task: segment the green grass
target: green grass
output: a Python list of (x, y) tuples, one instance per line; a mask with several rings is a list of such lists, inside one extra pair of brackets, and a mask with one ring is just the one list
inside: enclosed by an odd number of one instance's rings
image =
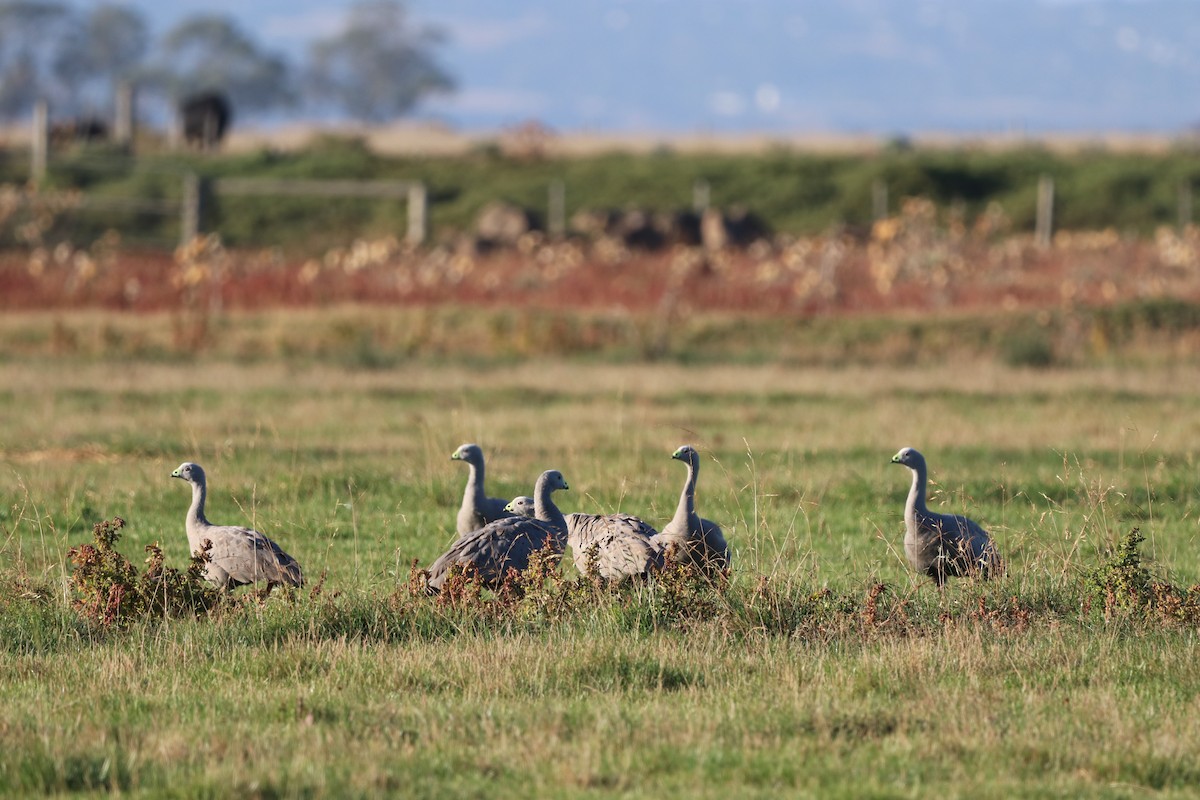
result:
[[(318, 358), (231, 358), (217, 353), (181, 360), (5, 352), (0, 368), (0, 795), (112, 792), (149, 796), (344, 796), (803, 795), (827, 797), (1192, 795), (1198, 775), (1200, 663), (1195, 608), (1175, 610), (1155, 600), (1107, 603), (1089, 581), (1135, 526), (1147, 537), (1138, 553), (1152, 577), (1183, 590), (1200, 581), (1196, 468), (1200, 401), (1174, 365), (1025, 370), (976, 358), (937, 368), (711, 363), (694, 365), (515, 360), (487, 369), (469, 360), (401, 360), (387, 368), (344, 367)], [(561, 468), (573, 488), (559, 497), (565, 511), (630, 511), (661, 525), (674, 509), (684, 472), (668, 455), (683, 441), (703, 450), (698, 510), (726, 527), (736, 566), (727, 588), (673, 580), (609, 594), (566, 581), (511, 605), (483, 600), (448, 607), (407, 591), (411, 559), (427, 564), (450, 542), (465, 470), (448, 456), (464, 440), (485, 446), (491, 494), (525, 493), (542, 468)], [(69, 605), (67, 548), (90, 541), (93, 523), (119, 515), (129, 522), (117, 547), (138, 566), (156, 541), (172, 566), (185, 566), (187, 486), (167, 476), (181, 460), (202, 462), (210, 477), (209, 518), (257, 526), (295, 555), (320, 589), (247, 600), (198, 620), (146, 618), (112, 630), (81, 620)], [(955, 582), (942, 594), (904, 565), (901, 544), (908, 473), (887, 461), (902, 444), (922, 448), (932, 468), (931, 506), (972, 516), (991, 529), (1010, 573), (992, 583)]]
[[(757, 366), (771, 372), (812, 368), (861, 369), (883, 364), (903, 366), (923, 374), (931, 368), (998, 361), (1021, 372), (1023, 368), (1152, 366), (1190, 368), (1196, 357), (1200, 303), (1151, 297), (1102, 307), (1080, 306), (1056, 310), (911, 312), (887, 314), (757, 316), (728, 311), (692, 312), (672, 323), (660, 349), (646, 334), (660, 324), (658, 310), (477, 307), (365, 307), (348, 305), (279, 311), (167, 312), (121, 315), (87, 308), (56, 313), (8, 311), (0, 319), (0, 361), (53, 358), (95, 371), (97, 360), (120, 365), (151, 363), (178, 364), (201, 358), (253, 367), (255, 373), (305, 372), (315, 364), (360, 373), (388, 373), (424, 365), (453, 363), (467, 375), (472, 366), (519, 369), (536, 357), (590, 363), (598, 367), (640, 364), (651, 358), (675, 366)], [(379, 390), (420, 403), (442, 388), (386, 385)], [(82, 383), (73, 398), (83, 404), (97, 389)], [(179, 332), (196, 322), (206, 333), (199, 341)], [(184, 400), (202, 403), (208, 387), (196, 387)], [(123, 390), (128, 403), (139, 403), (139, 388), (135, 384)], [(919, 396), (926, 388), (911, 381), (905, 390)], [(962, 386), (954, 390), (978, 395), (982, 387)], [(0, 408), (6, 403), (8, 387), (0, 386)], [(1005, 395), (1004, 387), (992, 383), (986, 389)], [(774, 397), (769, 389), (746, 394)]]

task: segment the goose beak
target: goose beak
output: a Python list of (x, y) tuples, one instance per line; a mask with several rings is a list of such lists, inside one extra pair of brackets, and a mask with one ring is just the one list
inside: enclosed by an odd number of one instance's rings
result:
[(174, 469), (171, 474), (170, 477), (176, 478), (180, 478), (182, 477), (178, 469)]

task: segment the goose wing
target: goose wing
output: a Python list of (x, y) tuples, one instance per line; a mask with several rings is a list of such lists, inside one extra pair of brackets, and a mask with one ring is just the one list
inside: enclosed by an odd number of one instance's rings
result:
[(519, 571), (527, 569), (531, 554), (543, 548), (548, 541), (556, 541), (554, 525), (526, 517), (505, 517), (459, 539), (430, 566), (429, 586), (439, 591), (454, 565), (472, 568), (483, 583), (492, 588), (497, 587), (510, 567)]
[(216, 582), (230, 587), (260, 582), (278, 583), (299, 586), (303, 585), (303, 574), (299, 563), (275, 542), (256, 530), (234, 526), (212, 526), (202, 532), (202, 538), (212, 542), (209, 567), (205, 573)]

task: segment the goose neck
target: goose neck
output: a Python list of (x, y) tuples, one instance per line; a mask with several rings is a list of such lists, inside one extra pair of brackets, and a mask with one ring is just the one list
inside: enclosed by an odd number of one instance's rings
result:
[(206, 483), (202, 482), (194, 482), (192, 485), (192, 492), (193, 496), (191, 505), (188, 512), (187, 521), (187, 528), (208, 526), (209, 523), (205, 516), (206, 490)]
[(482, 505), (485, 498), (484, 482), (485, 476), (485, 469), (482, 462), (477, 464), (473, 461), (468, 461), (469, 474), (464, 494), (464, 500), (470, 501), (474, 501), (476, 506)]
[(923, 463), (919, 463), (910, 469), (912, 473), (912, 482), (906, 505), (906, 518), (913, 518), (918, 513), (924, 513), (926, 509), (927, 470)]
[(566, 528), (566, 521), (564, 516), (553, 501), (548, 490), (535, 495), (535, 515), (538, 520), (552, 524), (565, 536)]
[(695, 491), (698, 475), (698, 470), (694, 463), (687, 461), (687, 475), (672, 523), (690, 528), (690, 523), (695, 514)]

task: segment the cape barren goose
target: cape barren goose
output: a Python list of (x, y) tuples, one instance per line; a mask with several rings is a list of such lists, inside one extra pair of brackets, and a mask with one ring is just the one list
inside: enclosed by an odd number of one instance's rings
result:
[(449, 458), (465, 462), (470, 468), (461, 506), (457, 516), (456, 527), (460, 537), (479, 529), (487, 524), (512, 515), (504, 510), (507, 499), (487, 497), (484, 489), (485, 473), (485, 463), (482, 450), (479, 445), (472, 443), (463, 443)]
[(673, 559), (693, 563), (708, 572), (728, 571), (731, 565), (731, 553), (720, 526), (710, 520), (699, 517), (695, 510), (695, 492), (699, 468), (700, 456), (693, 446), (685, 444), (681, 446), (672, 454), (672, 458), (683, 462), (689, 468), (675, 515), (657, 537), (665, 546), (677, 552)]
[[(536, 513), (535, 500), (530, 496), (523, 495), (515, 497), (505, 506), (505, 510), (509, 512), (513, 515), (531, 518), (535, 517)], [(574, 515), (564, 515), (567, 518)]]
[(662, 568), (662, 549), (655, 540), (659, 533), (651, 524), (627, 513), (607, 513), (600, 515), (593, 513), (572, 513), (566, 516), (566, 545), (571, 548), (571, 559), (575, 564), (575, 569), (586, 575), (594, 557), (596, 572), (607, 581), (621, 581), (625, 578), (646, 575)]
[(581, 541), (571, 543), (574, 565), (583, 574), (588, 574), (594, 560), (596, 573), (606, 581), (619, 582), (627, 578), (648, 576), (662, 569), (665, 553), (656, 539), (640, 533), (638, 523), (648, 528), (647, 524), (636, 518), (625, 515), (605, 515), (598, 518), (599, 524), (586, 538), (586, 545)]
[(978, 575), (986, 579), (1001, 570), (1000, 559), (987, 532), (975, 522), (963, 516), (930, 512), (926, 506), (927, 472), (926, 460), (920, 452), (910, 447), (905, 447), (892, 457), (892, 463), (903, 465), (912, 471), (912, 482), (905, 506), (905, 531), (904, 546), (906, 557), (914, 569), (931, 577), (940, 588), (948, 577), (955, 576)]
[[(663, 566), (663, 551), (656, 540), (658, 534), (652, 526), (635, 516), (624, 514), (601, 515), (574, 513), (566, 515), (567, 545), (571, 548), (574, 566), (582, 574), (587, 574), (593, 554), (598, 574), (606, 580), (619, 581), (628, 577), (647, 575)], [(523, 496), (510, 501), (507, 508), (514, 513), (529, 515), (533, 499)]]
[(190, 550), (194, 553), (200, 550), (206, 540), (211, 542), (210, 561), (205, 568), (205, 578), (225, 590), (242, 585), (263, 582), (296, 586), (303, 586), (303, 576), (300, 564), (276, 543), (258, 531), (243, 527), (213, 525), (205, 517), (206, 488), (206, 474), (199, 464), (185, 462), (171, 473), (171, 477), (182, 479), (191, 484), (193, 497), (186, 518), (186, 529)]
[(429, 569), (429, 587), (435, 591), (440, 591), (454, 565), (472, 569), (479, 581), (493, 590), (501, 584), (509, 568), (523, 572), (528, 566), (530, 556), (548, 543), (559, 553), (563, 551), (566, 539), (566, 522), (561, 512), (552, 501), (552, 492), (569, 488), (561, 473), (556, 470), (548, 470), (539, 477), (534, 490), (535, 517), (509, 516), (490, 523), (458, 539)]

